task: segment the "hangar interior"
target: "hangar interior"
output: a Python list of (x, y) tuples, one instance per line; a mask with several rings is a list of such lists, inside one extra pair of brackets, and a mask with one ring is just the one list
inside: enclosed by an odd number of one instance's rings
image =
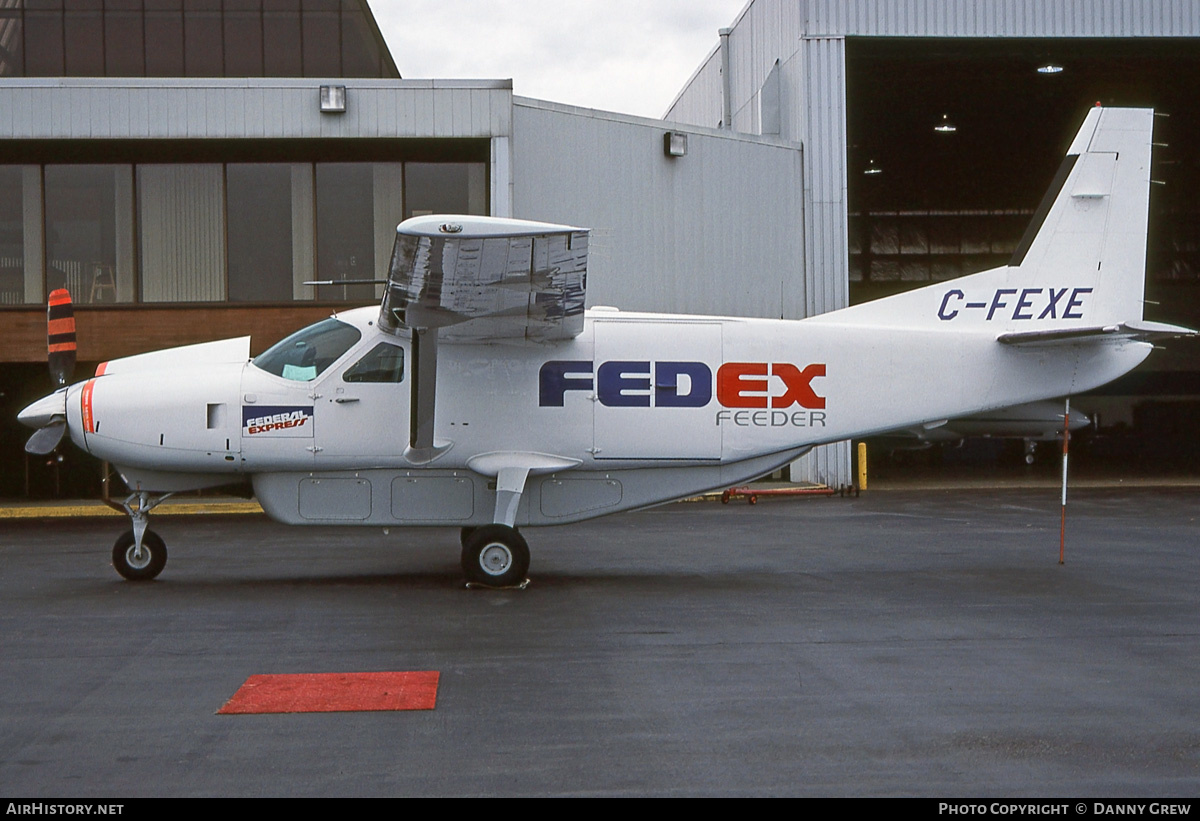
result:
[[(1200, 122), (1191, 91), (1174, 79), (1200, 72), (1200, 49), (1194, 39), (1149, 38), (1033, 39), (852, 38), (847, 41), (848, 232), (850, 300), (856, 302), (1005, 264), (1022, 235), (1084, 112), (1090, 105), (1153, 107), (1161, 116), (1156, 120), (1152, 191), (1147, 261), (1146, 318), (1200, 328), (1200, 206), (1193, 194), (1200, 183), (1197, 156)], [(1192, 428), (1200, 410), (1200, 344), (1193, 340), (1172, 340), (1132, 374), (1075, 402), (1097, 421), (1097, 430), (1079, 439), (1092, 458), (1135, 459), (1149, 468), (1193, 471), (1198, 450)], [(947, 122), (956, 130), (935, 130)]]

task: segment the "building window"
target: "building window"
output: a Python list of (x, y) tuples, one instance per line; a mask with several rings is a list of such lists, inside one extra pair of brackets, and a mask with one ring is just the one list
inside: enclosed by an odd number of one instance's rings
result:
[[(199, 163), (116, 165), (0, 165), (0, 305), (39, 304), (50, 289), (68, 287), (77, 304), (131, 303), (280, 303), (315, 300), (364, 304), (379, 300), (399, 221), (421, 213), (487, 214), (486, 163)], [(310, 286), (312, 280), (333, 280), (334, 285)]]
[(183, 14), (180, 0), (145, 0), (145, 59), (146, 77), (185, 77), (184, 64)]
[(36, 166), (0, 166), (0, 306), (42, 302), (42, 280), (41, 191), (40, 168)]
[(263, 52), (263, 20), (260, 0), (224, 0), (224, 16), (225, 76), (264, 76)]
[(188, 164), (184, 165), (138, 165), (139, 238), (141, 242), (142, 302), (192, 302), (221, 301), (226, 298), (223, 168), (218, 164)]
[(341, 33), (340, 0), (303, 0), (303, 23), (302, 40), (304, 77), (331, 77), (342, 76), (341, 65)]
[[(311, 294), (305, 292), (303, 281), (295, 282), (294, 219), (293, 199), (300, 199), (300, 213), (305, 212), (303, 200), (311, 197), (310, 166), (301, 163), (295, 170), (292, 164), (231, 164), (226, 167), (228, 298), (230, 302), (282, 302), (297, 298), (311, 298)], [(300, 176), (300, 185), (294, 185), (293, 176)]]
[(405, 164), (406, 217), (443, 213), (448, 214), (460, 214), (483, 215), (487, 214), (487, 195), (486, 166), (481, 163), (421, 163), (411, 162)]
[(65, 76), (234, 77), (257, 76), (292, 77), (362, 77), (395, 78), (399, 75), (364, 0), (65, 0), (0, 0), (0, 76), (54, 77)]
[(73, 0), (64, 17), (65, 72), (67, 76), (78, 77), (105, 76), (104, 18), (102, 0)]
[(105, 76), (115, 77), (120, 76), (137, 77), (146, 75), (146, 50), (144, 37), (142, 0), (105, 0), (104, 39)]
[(46, 165), (45, 170), (45, 258), (46, 286), (50, 290), (66, 286), (77, 303), (133, 302), (134, 268), (132, 202), (132, 167), (127, 165)]
[[(325, 163), (316, 165), (316, 279), (340, 282), (375, 278), (374, 182), (371, 164)], [(375, 297), (375, 287), (368, 285), (347, 284), (321, 287), (317, 289), (317, 299), (347, 301), (372, 301)]]
[(263, 0), (263, 43), (265, 76), (286, 77), (298, 77), (303, 75), (303, 58), (301, 49), (296, 46), (301, 40), (301, 18), (298, 0)]
[(22, 43), (23, 38), (21, 10), (16, 8), (0, 7), (0, 77), (7, 76), (22, 76), (24, 72), (24, 65)]
[(46, 77), (64, 76), (64, 61), (63, 12), (59, 4), (39, 4), (25, 10), (22, 46), (20, 50), (25, 56), (23, 76)]

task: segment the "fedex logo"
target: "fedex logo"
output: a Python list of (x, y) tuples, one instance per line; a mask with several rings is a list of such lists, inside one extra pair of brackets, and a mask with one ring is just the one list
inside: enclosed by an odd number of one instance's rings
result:
[(951, 321), (965, 311), (977, 311), (985, 314), (985, 320), (990, 321), (997, 316), (1003, 320), (1083, 319), (1084, 296), (1093, 292), (1092, 288), (1004, 288), (996, 290), (982, 301), (969, 301), (963, 291), (956, 289), (948, 290), (943, 297), (938, 310), (938, 318), (943, 321)]
[(825, 364), (810, 364), (802, 369), (791, 363), (759, 363), (735, 362), (721, 364), (715, 378), (707, 363), (691, 361), (609, 361), (601, 363), (597, 369), (591, 361), (548, 361), (541, 367), (539, 375), (539, 407), (563, 407), (567, 391), (595, 391), (597, 400), (608, 407), (704, 407), (711, 402), (715, 390), (718, 403), (727, 408), (783, 409), (795, 405), (809, 409), (825, 409), (825, 397), (818, 395), (811, 384), (812, 380), (826, 375)]
[(255, 407), (243, 406), (243, 423), (242, 432), (243, 436), (283, 437), (295, 437), (312, 438), (314, 434), (311, 423), (313, 416), (313, 406), (267, 406)]

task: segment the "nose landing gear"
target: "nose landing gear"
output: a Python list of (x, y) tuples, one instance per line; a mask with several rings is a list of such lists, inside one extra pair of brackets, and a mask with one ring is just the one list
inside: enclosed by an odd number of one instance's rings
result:
[[(112, 556), (113, 566), (123, 578), (133, 581), (145, 581), (153, 579), (161, 573), (167, 561), (167, 552), (165, 543), (159, 535), (148, 528), (149, 512), (173, 494), (169, 493), (153, 498), (147, 492), (137, 492), (129, 495), (121, 505), (132, 520), (132, 528), (121, 535), (114, 544)], [(137, 508), (131, 505), (137, 499)]]

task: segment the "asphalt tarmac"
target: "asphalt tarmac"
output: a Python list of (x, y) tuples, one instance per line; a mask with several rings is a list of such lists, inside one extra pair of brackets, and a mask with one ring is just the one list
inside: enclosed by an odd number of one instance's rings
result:
[[(842, 498), (679, 504), (562, 528), (525, 531), (532, 548), (531, 584), (523, 591), (466, 590), (460, 577), (456, 530), (288, 529), (259, 515), (155, 517), (172, 555), (161, 578), (149, 583), (122, 582), (108, 563), (111, 544), (125, 524), (114, 518), (0, 521), (0, 794), (7, 797), (676, 795), (1173, 796), (1200, 794), (1200, 553), (1197, 536), (1200, 490), (1136, 489), (1076, 490), (1068, 522), (1067, 563), (1058, 565), (1058, 493), (1053, 490), (889, 491)], [(219, 715), (215, 713), (252, 674), (439, 670), (437, 709), (419, 712)]]

